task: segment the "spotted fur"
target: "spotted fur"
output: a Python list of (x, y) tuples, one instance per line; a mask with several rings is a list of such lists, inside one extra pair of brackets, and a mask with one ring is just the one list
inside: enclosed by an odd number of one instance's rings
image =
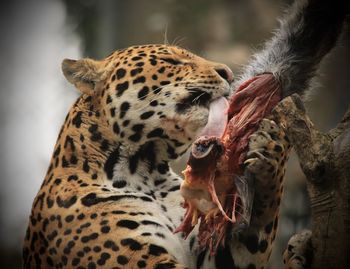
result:
[(263, 268), (270, 254), (278, 223), (278, 209), (282, 188), (281, 183), (288, 144), (283, 133), (273, 121), (265, 120), (258, 133), (252, 137), (246, 165), (247, 169), (261, 186), (261, 192), (258, 196), (251, 228), (241, 233), (233, 233), (227, 245), (219, 250), (217, 256), (210, 257), (208, 251), (199, 251), (195, 231), (185, 240), (173, 231), (180, 223), (185, 210), (181, 206), (182, 199), (178, 189), (182, 179), (170, 169), (169, 161), (176, 159), (186, 151), (207, 122), (209, 102), (219, 97), (229, 95), (232, 73), (226, 65), (208, 61), (180, 48), (162, 45), (133, 46), (119, 51), (100, 61), (90, 59), (74, 60), (64, 60), (62, 65), (63, 73), (82, 93), (69, 112), (61, 129), (45, 179), (34, 201), (25, 240), (23, 252), (24, 268), (152, 268), (157, 269), (180, 268), (235, 268)]

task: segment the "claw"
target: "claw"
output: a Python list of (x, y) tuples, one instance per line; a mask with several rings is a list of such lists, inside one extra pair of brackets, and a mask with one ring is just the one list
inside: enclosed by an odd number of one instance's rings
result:
[(251, 158), (247, 159), (245, 162), (244, 160), (244, 165), (247, 166), (251, 164), (252, 163), (256, 162), (258, 159), (259, 158)]
[(194, 226), (198, 223), (198, 216), (199, 218), (198, 210), (195, 209), (193, 213), (192, 219), (191, 221), (191, 225)]
[(259, 157), (255, 159), (266, 160), (266, 161), (269, 159), (265, 157), (260, 151), (261, 150), (253, 150), (249, 152), (248, 152), (247, 156), (250, 157), (252, 157), (254, 156)]

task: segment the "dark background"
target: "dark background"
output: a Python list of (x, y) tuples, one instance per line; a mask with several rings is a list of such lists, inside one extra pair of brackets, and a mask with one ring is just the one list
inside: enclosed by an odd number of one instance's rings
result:
[[(124, 0), (33, 0), (17, 1), (1, 5), (0, 28), (1, 33), (0, 54), (1, 58), (0, 73), (1, 82), (0, 93), (0, 148), (1, 152), (0, 167), (1, 176), (0, 195), (0, 268), (20, 268), (21, 245), (27, 223), (32, 201), (44, 177), (59, 128), (70, 106), (78, 95), (76, 91), (65, 81), (61, 73), (60, 65), (63, 58), (78, 58), (83, 57), (102, 58), (117, 49), (137, 44), (158, 43), (167, 43), (180, 45), (204, 57), (228, 64), (236, 74), (252, 53), (260, 47), (263, 41), (270, 37), (272, 30), (278, 26), (277, 19), (290, 1), (264, 0), (220, 0), (212, 1), (178, 0), (148, 1)], [(350, 35), (347, 29), (337, 49), (322, 63), (317, 88), (307, 104), (308, 112), (318, 128), (325, 130), (332, 128), (340, 119), (349, 103), (350, 98)], [(309, 208), (304, 183), (304, 178), (294, 155), (289, 162), (288, 174), (278, 237), (275, 250), (271, 260), (270, 268), (281, 268), (281, 254), (290, 235), (308, 226), (309, 222)], [(178, 172), (185, 166), (182, 159), (173, 165)]]

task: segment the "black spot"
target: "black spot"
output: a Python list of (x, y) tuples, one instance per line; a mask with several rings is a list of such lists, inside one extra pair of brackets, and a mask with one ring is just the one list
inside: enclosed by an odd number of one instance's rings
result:
[(46, 200), (48, 208), (51, 208), (53, 206), (54, 202), (53, 200), (49, 198), (49, 195)]
[(105, 139), (101, 142), (100, 149), (105, 152), (106, 151), (108, 150), (109, 146), (109, 142)]
[(53, 157), (57, 157), (59, 154), (61, 150), (61, 145), (58, 145), (54, 152)]
[(104, 233), (109, 233), (110, 229), (110, 227), (108, 226), (102, 226), (101, 228), (101, 232)]
[(169, 167), (168, 163), (160, 163), (159, 165), (158, 163), (157, 169), (160, 174), (167, 174), (165, 173), (169, 171)]
[(144, 100), (147, 96), (149, 92), (149, 87), (145, 86), (138, 92), (138, 97), (140, 100)]
[(182, 64), (182, 62), (178, 60), (170, 58), (161, 58), (159, 59), (173, 65), (178, 65)]
[(147, 264), (144, 260), (139, 260), (137, 263), (138, 267), (140, 268), (144, 268), (148, 265)]
[(162, 225), (156, 222), (147, 220), (145, 220), (141, 221), (141, 224), (144, 225), (152, 225), (156, 227), (162, 227)]
[(91, 135), (91, 140), (94, 141), (98, 141), (102, 139), (102, 134), (100, 132), (96, 132)]
[(83, 249), (84, 252), (87, 253), (91, 251), (91, 248), (87, 246), (86, 245)]
[(108, 95), (106, 100), (106, 104), (108, 104), (112, 102), (112, 99), (110, 95)]
[(142, 72), (143, 70), (143, 68), (134, 68), (136, 69), (132, 69), (130, 72), (130, 75), (133, 76), (134, 76)]
[(117, 79), (120, 79), (124, 77), (126, 73), (126, 70), (122, 68), (121, 68), (116, 71), (116, 75)]
[(176, 112), (180, 114), (186, 113), (186, 111), (188, 111), (191, 107), (191, 105), (186, 103), (177, 103), (175, 107)]
[(109, 253), (104, 252), (102, 253), (101, 254), (100, 258), (97, 262), (98, 265), (104, 265), (106, 262), (111, 256)]
[(87, 173), (89, 172), (90, 168), (89, 164), (87, 159), (86, 158), (83, 164), (83, 171)]
[(278, 152), (282, 152), (282, 147), (279, 145), (275, 145), (274, 150), (274, 151)]
[(161, 81), (160, 84), (162, 86), (164, 86), (170, 84), (170, 81)]
[(156, 100), (154, 100), (150, 102), (150, 106), (154, 106), (154, 107), (158, 105), (158, 101)]
[[(229, 246), (224, 248), (220, 248), (217, 252), (216, 256), (215, 257), (215, 264), (217, 269), (226, 269), (228, 265), (233, 268), (236, 268)], [(198, 260), (197, 263), (198, 265)]]
[(140, 196), (141, 200), (149, 202), (153, 202), (153, 201), (150, 197), (146, 196), (141, 196), (141, 198)]
[(158, 179), (154, 181), (154, 185), (157, 186), (162, 184), (167, 180), (165, 179)]
[(131, 58), (131, 60), (136, 61), (140, 60), (143, 58), (139, 56), (135, 56)]
[[(55, 238), (58, 234), (56, 230), (55, 230), (47, 236), (47, 239), (50, 241), (54, 240)], [(38, 236), (36, 235), (38, 235), (35, 231), (33, 234), (32, 243), (36, 243), (34, 242), (36, 241)]]
[(140, 141), (141, 137), (141, 134), (137, 133), (134, 134), (129, 136), (128, 139), (134, 142), (136, 142)]
[(99, 234), (98, 236), (98, 233), (92, 233), (92, 234), (85, 236), (84, 235), (81, 239), (81, 242), (86, 243), (90, 241), (90, 240), (94, 240), (98, 238)]
[(144, 83), (146, 80), (144, 76), (141, 76), (137, 77), (137, 78), (133, 80), (133, 84)]
[(265, 232), (268, 234), (270, 234), (272, 230), (273, 224), (273, 222), (269, 223), (269, 224), (265, 226)]
[(116, 122), (114, 122), (113, 127), (113, 131), (115, 134), (119, 134), (120, 132), (120, 128), (118, 123)]
[(69, 254), (70, 253), (72, 248), (75, 246), (75, 242), (71, 240), (71, 242), (70, 240), (66, 246), (63, 251), (65, 254)]
[(120, 154), (119, 153), (119, 148), (116, 148), (115, 150), (111, 152), (106, 161), (104, 165), (104, 170), (106, 174), (108, 179), (112, 179), (113, 177), (113, 172), (114, 166), (118, 163)]
[(180, 185), (175, 185), (177, 186), (174, 186), (167, 191), (171, 192), (176, 191), (180, 189)]
[(70, 159), (70, 163), (74, 165), (77, 164), (78, 160), (76, 156), (73, 154)]
[(162, 137), (164, 133), (164, 130), (161, 128), (157, 128), (153, 130), (147, 134), (147, 138)]
[(175, 152), (174, 148), (168, 144), (167, 146), (167, 150), (168, 156), (170, 159), (176, 159), (178, 156)]
[(89, 262), (88, 267), (86, 268), (91, 269), (96, 269), (96, 266), (94, 262)]
[(150, 244), (149, 246), (149, 250), (148, 254), (150, 255), (159, 256), (162, 254), (164, 254), (168, 253), (166, 249), (160, 246), (154, 244)]
[(62, 167), (68, 167), (69, 165), (68, 161), (66, 159), (64, 155), (62, 158)]
[(49, 255), (46, 260), (49, 266), (54, 266), (54, 264), (52, 259)]
[(107, 240), (106, 242), (105, 240), (104, 246), (105, 248), (109, 248), (113, 250), (114, 251), (118, 251), (119, 249), (117, 245), (112, 241), (111, 240)]
[(165, 237), (165, 235), (161, 233), (156, 232), (155, 235), (159, 237), (164, 239)]
[(66, 222), (70, 222), (73, 221), (74, 217), (74, 215), (70, 215), (66, 216), (65, 220)]
[(143, 249), (142, 248), (142, 245), (137, 241), (133, 239), (129, 238), (125, 238), (127, 239), (122, 239), (121, 241), (121, 245), (125, 246), (129, 246), (130, 249), (134, 251), (139, 250)]
[(72, 263), (73, 266), (75, 266), (79, 264), (80, 260), (80, 258), (73, 258)]
[(155, 112), (153, 111), (148, 111), (146, 112), (145, 112), (140, 115), (140, 119), (144, 120), (149, 118), (154, 115)]
[(113, 107), (109, 109), (111, 110), (110, 111), (111, 117), (115, 117), (116, 113), (115, 114), (116, 109), (117, 108)]
[(129, 110), (130, 106), (131, 105), (127, 102), (123, 102), (121, 105), (120, 110), (120, 118), (122, 119), (125, 115), (128, 110)]
[(131, 174), (134, 174), (136, 172), (139, 160), (139, 156), (140, 157), (138, 153), (136, 153), (136, 154), (130, 157), (129, 160), (129, 169)]
[(125, 83), (120, 83), (116, 85), (117, 95), (119, 98), (123, 93), (124, 91), (128, 89), (129, 85), (129, 82), (127, 81), (123, 82)]
[(257, 235), (253, 234), (243, 235), (242, 233), (239, 238), (239, 239), (246, 247), (250, 253), (254, 254), (258, 251), (259, 245), (259, 241)]
[(96, 132), (98, 129), (98, 125), (96, 124), (91, 124), (88, 129), (89, 132), (92, 133)]
[(162, 89), (161, 87), (156, 86), (152, 86), (152, 90), (154, 94), (158, 94)]
[(131, 220), (121, 220), (117, 222), (117, 226), (130, 229), (131, 230), (133, 230), (139, 227), (139, 223), (135, 221)]
[(78, 128), (80, 128), (82, 121), (81, 119), (82, 113), (83, 112), (79, 111), (72, 120), (72, 124), (76, 126)]
[(262, 240), (259, 245), (259, 250), (261, 253), (265, 253), (266, 250), (268, 246), (268, 242), (266, 240)]
[(167, 262), (167, 263), (156, 264), (154, 268), (155, 269), (172, 269), (176, 268), (175, 264), (171, 262)]
[(136, 124), (132, 126), (132, 129), (133, 131), (138, 133), (142, 131), (144, 128), (145, 127), (144, 124)]
[(124, 180), (118, 180), (112, 183), (113, 187), (118, 188), (122, 188), (126, 186), (127, 182)]
[(128, 263), (129, 261), (129, 260), (126, 256), (122, 255), (119, 255), (117, 258), (117, 262), (122, 265), (124, 265)]
[(165, 69), (165, 67), (160, 67), (162, 68), (158, 69), (159, 74), (160, 73), (164, 73)]
[(60, 196), (57, 196), (56, 201), (57, 205), (62, 208), (62, 207), (67, 208), (71, 207), (77, 200), (77, 196), (73, 195), (75, 196), (70, 196), (72, 197), (65, 199), (67, 200), (62, 200)]
[(78, 176), (76, 175), (70, 175), (68, 178), (68, 182), (72, 181), (76, 181), (78, 178)]

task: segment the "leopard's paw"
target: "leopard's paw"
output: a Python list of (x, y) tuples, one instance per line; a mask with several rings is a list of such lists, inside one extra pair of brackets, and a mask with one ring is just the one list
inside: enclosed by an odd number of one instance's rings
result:
[(286, 152), (289, 148), (284, 132), (274, 121), (267, 119), (263, 119), (259, 126), (258, 130), (250, 136), (249, 144), (249, 148), (247, 154), (247, 158), (244, 163), (247, 170), (257, 178), (270, 178), (275, 176), (279, 168), (284, 165), (286, 157)]
[(296, 234), (290, 238), (287, 248), (284, 253), (283, 256), (284, 269), (304, 269), (309, 268), (310, 262), (311, 264), (312, 254), (311, 238), (312, 234), (310, 230), (305, 230), (297, 234)]

